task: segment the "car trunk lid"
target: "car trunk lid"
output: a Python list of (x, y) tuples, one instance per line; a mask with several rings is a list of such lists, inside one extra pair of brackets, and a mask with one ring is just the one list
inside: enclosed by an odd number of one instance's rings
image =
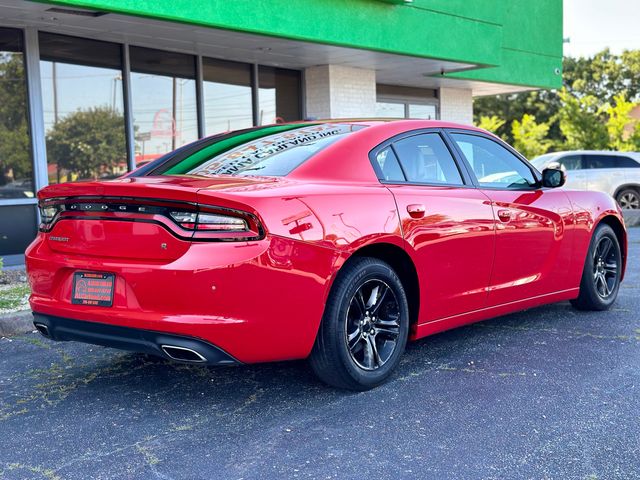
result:
[(80, 182), (48, 186), (38, 194), (41, 206), (56, 209), (58, 218), (52, 222), (46, 236), (49, 247), (54, 251), (67, 254), (102, 257), (136, 259), (146, 261), (169, 261), (177, 259), (189, 249), (195, 232), (184, 228), (174, 220), (172, 212), (197, 212), (202, 208), (198, 204), (198, 191), (205, 189), (209, 192), (219, 192), (220, 196), (206, 197), (221, 207), (244, 210), (247, 206), (237, 202), (228, 193), (236, 190), (276, 181), (275, 179), (222, 176), (210, 178), (181, 176), (160, 176), (124, 178), (112, 181)]

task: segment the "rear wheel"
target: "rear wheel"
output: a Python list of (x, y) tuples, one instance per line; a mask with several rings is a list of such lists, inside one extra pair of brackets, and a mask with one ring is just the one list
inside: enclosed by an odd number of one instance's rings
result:
[(640, 209), (640, 193), (638, 190), (631, 188), (626, 188), (616, 195), (616, 200), (622, 209), (630, 209), (635, 210)]
[(406, 346), (409, 327), (409, 314), (407, 298), (400, 279), (389, 265), (375, 258), (364, 257), (351, 260), (343, 269), (336, 280), (329, 297), (323, 318), (310, 359), (311, 367), (321, 380), (335, 387), (359, 391), (370, 389), (384, 382), (395, 369)]
[(622, 260), (621, 249), (617, 238), (612, 228), (605, 224), (600, 224), (596, 229), (593, 235), (585, 263), (580, 288), (579, 297), (571, 302), (574, 307), (581, 310), (606, 310), (615, 302), (619, 289)]

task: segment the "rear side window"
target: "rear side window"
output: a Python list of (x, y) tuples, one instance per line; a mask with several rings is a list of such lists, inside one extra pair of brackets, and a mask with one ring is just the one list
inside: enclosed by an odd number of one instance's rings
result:
[(438, 133), (424, 133), (402, 139), (394, 143), (394, 147), (406, 178), (408, 182), (436, 184), (463, 185), (463, 181), (454, 159)]
[(619, 168), (640, 168), (640, 162), (635, 161), (631, 158), (623, 156), (618, 156), (616, 159), (616, 167)]
[(616, 161), (617, 157), (610, 155), (584, 155), (585, 168), (590, 169), (595, 169), (616, 168)]
[(397, 181), (401, 182), (405, 180), (403, 173), (398, 160), (390, 145), (377, 153), (375, 158), (379, 171), (381, 174), (381, 180), (390, 181)]

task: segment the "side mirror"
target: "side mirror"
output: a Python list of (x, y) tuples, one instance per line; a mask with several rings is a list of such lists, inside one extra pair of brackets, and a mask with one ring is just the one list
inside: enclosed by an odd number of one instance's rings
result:
[(566, 175), (564, 171), (558, 168), (545, 168), (542, 172), (542, 183), (543, 187), (554, 188), (563, 186), (566, 182)]

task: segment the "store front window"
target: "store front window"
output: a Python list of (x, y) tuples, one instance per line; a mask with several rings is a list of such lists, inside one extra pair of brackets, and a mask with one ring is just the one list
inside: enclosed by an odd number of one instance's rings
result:
[(421, 119), (432, 120), (436, 119), (436, 106), (431, 104), (420, 104), (408, 103), (408, 118)]
[(205, 116), (206, 136), (227, 131), (247, 128), (253, 126), (252, 103), (251, 68), (250, 64), (213, 59), (204, 57), (202, 61), (203, 73), (203, 99)]
[(126, 172), (127, 167), (121, 60), (121, 47), (117, 44), (48, 33), (40, 32), (39, 37), (42, 93), (47, 152), (47, 167), (49, 184), (80, 180), (114, 178)]
[[(35, 194), (28, 122), (27, 103), (27, 93), (22, 31), (0, 27), (0, 201), (9, 201), (24, 202), (34, 198)], [(0, 209), (0, 256), (21, 254), (34, 237), (36, 225), (35, 205), (2, 205)]]
[(301, 84), (300, 72), (292, 70), (262, 66), (260, 66), (258, 75), (259, 97), (258, 125), (265, 125), (300, 120), (301, 114), (300, 97)]
[(380, 118), (406, 118), (432, 120), (437, 119), (438, 98), (435, 90), (412, 87), (408, 87), (389, 85), (383, 85), (379, 84), (376, 88), (377, 93), (376, 112), (376, 116)]
[(405, 107), (404, 103), (382, 102), (378, 101), (380, 102), (376, 102), (376, 117), (381, 118), (405, 118)]
[(135, 142), (136, 165), (147, 162), (197, 139), (198, 133), (195, 57), (176, 53), (139, 47), (130, 47), (132, 107)]
[(33, 165), (30, 152), (30, 146), (27, 111), (27, 96), (23, 49), (22, 32), (18, 30), (0, 28), (0, 199), (21, 199), (34, 197), (33, 172)]

